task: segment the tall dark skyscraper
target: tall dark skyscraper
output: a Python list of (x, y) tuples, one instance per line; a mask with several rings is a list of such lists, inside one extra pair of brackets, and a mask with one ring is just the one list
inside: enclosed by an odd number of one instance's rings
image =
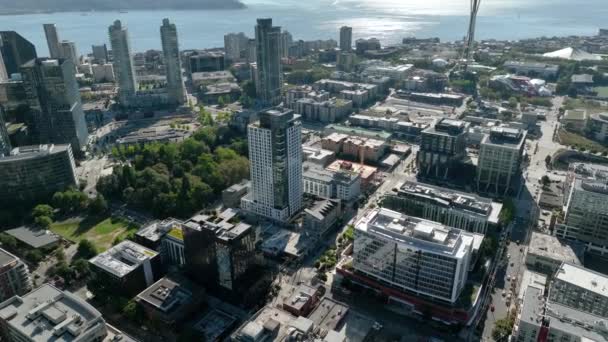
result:
[(33, 135), (39, 143), (71, 144), (75, 154), (82, 150), (86, 145), (88, 138), (88, 132), (75, 73), (75, 67), (72, 59), (34, 59), (23, 65), (21, 69), (27, 98), (31, 113), (30, 123)]
[(166, 70), (167, 84), (170, 101), (175, 104), (184, 104), (186, 99), (184, 84), (182, 76), (181, 61), (179, 50), (178, 38), (175, 24), (170, 23), (169, 19), (163, 19), (163, 23), (160, 29), (164, 60)]
[(272, 26), (272, 19), (258, 19), (255, 31), (256, 38), (257, 68), (257, 72), (258, 76), (257, 81), (257, 97), (268, 105), (278, 105), (281, 101), (282, 74), (280, 48), (281, 46), (281, 28), (276, 26)]
[(0, 31), (0, 52), (4, 61), (6, 72), (9, 77), (12, 74), (20, 72), (20, 66), (33, 59), (37, 58), (35, 46), (30, 42), (14, 31)]
[(50, 58), (58, 58), (62, 57), (61, 46), (60, 41), (55, 24), (43, 24), (43, 26), (49, 50)]
[(352, 27), (344, 26), (340, 28), (340, 39), (339, 46), (342, 51), (348, 51), (352, 50)]

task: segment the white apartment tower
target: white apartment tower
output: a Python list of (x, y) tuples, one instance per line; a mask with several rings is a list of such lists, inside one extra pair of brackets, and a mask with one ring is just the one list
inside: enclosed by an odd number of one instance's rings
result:
[(167, 18), (163, 19), (163, 24), (160, 28), (164, 59), (166, 70), (167, 84), (170, 100), (172, 103), (181, 105), (185, 103), (186, 97), (184, 83), (182, 76), (181, 61), (180, 57), (178, 40), (176, 27), (175, 24), (171, 24)]
[(131, 51), (128, 35), (128, 31), (126, 27), (122, 26), (120, 20), (116, 20), (109, 28), (109, 37), (112, 49), (114, 71), (119, 84), (119, 102), (123, 105), (129, 106), (129, 101), (134, 97), (137, 89), (134, 66)]
[(292, 110), (282, 109), (271, 109), (259, 114), (259, 121), (248, 126), (249, 157), (250, 161), (251, 183), (251, 192), (242, 199), (241, 206), (246, 211), (279, 221), (285, 222), (302, 208), (303, 193), (302, 184), (302, 162), (301, 123), (298, 116), (294, 114)]

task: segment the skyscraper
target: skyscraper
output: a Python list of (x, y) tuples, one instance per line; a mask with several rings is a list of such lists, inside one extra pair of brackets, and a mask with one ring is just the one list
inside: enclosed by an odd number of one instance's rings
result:
[(15, 73), (20, 73), (20, 66), (29, 61), (38, 57), (37, 56), (35, 46), (30, 42), (14, 31), (0, 31), (0, 54), (2, 54), (7, 75), (10, 76)]
[(10, 154), (11, 148), (8, 132), (6, 127), (6, 123), (4, 119), (4, 114), (2, 106), (0, 106), (0, 157), (5, 156)]
[(92, 45), (92, 50), (94, 59), (96, 63), (101, 64), (105, 64), (108, 60), (108, 52), (106, 44), (101, 44), (103, 45)]
[(137, 89), (134, 66), (132, 57), (127, 28), (122, 26), (120, 20), (116, 20), (109, 28), (109, 37), (112, 49), (114, 71), (119, 84), (119, 101), (122, 105), (127, 106), (129, 105), (129, 101), (134, 97)]
[(514, 190), (518, 184), (517, 178), (521, 173), (521, 164), (525, 147), (525, 143), (527, 132), (519, 129), (502, 127), (491, 128), (490, 134), (483, 137), (480, 147), (477, 170), (477, 186), (479, 191), (499, 195), (507, 195), (508, 192)]
[(344, 26), (340, 28), (340, 49), (343, 51), (348, 51), (352, 50), (352, 27)]
[(43, 24), (44, 29), (47, 42), (49, 51), (50, 58), (62, 58), (62, 52), (59, 38), (55, 24)]
[(272, 19), (258, 19), (255, 31), (256, 36), (257, 68), (259, 86), (256, 90), (258, 99), (271, 106), (278, 105), (281, 101), (282, 73), (280, 50), (281, 32), (281, 28), (276, 26), (272, 26)]
[(78, 86), (75, 75), (75, 67), (72, 59), (54, 59), (42, 58), (32, 60), (23, 65), (21, 69), (27, 101), (31, 110), (31, 116), (30, 121), (32, 132), (38, 143), (45, 144), (49, 143), (56, 144), (71, 144), (75, 154), (81, 151), (86, 145), (88, 138), (88, 132), (85, 117), (83, 110)]
[(3, 58), (1, 52), (0, 54), (0, 81), (6, 80), (10, 77), (9, 76), (6, 69)]
[(71, 41), (63, 40), (60, 45), (61, 54), (61, 58), (67, 59), (71, 59), (75, 65), (79, 65), (79, 55), (77, 51), (75, 43)]
[(280, 48), (280, 53), (282, 58), (287, 58), (289, 55), (289, 48), (293, 43), (293, 38), (291, 34), (287, 31), (283, 31), (281, 34), (281, 38), (280, 43), (281, 43)]
[(244, 33), (240, 32), (241, 33), (230, 33), (224, 36), (224, 46), (226, 57), (230, 62), (238, 61), (241, 57), (241, 52), (247, 49), (247, 44), (249, 39)]
[(302, 182), (302, 162), (301, 123), (298, 115), (294, 115), (293, 110), (281, 109), (270, 109), (259, 114), (259, 121), (249, 125), (248, 130), (249, 154), (252, 186), (250, 193), (242, 199), (241, 206), (244, 210), (258, 215), (285, 222), (302, 208), (303, 195)]
[(166, 73), (169, 96), (171, 102), (180, 105), (185, 103), (186, 98), (183, 79), (182, 76), (181, 61), (176, 27), (175, 24), (171, 24), (167, 18), (163, 19), (163, 24), (160, 28)]

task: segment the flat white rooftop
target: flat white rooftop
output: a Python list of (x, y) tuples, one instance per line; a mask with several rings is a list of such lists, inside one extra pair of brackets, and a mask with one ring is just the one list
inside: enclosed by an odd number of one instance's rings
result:
[(602, 274), (590, 270), (583, 267), (567, 263), (565, 263), (558, 269), (555, 278), (564, 282), (569, 283), (608, 298), (608, 277)]
[(119, 277), (122, 277), (129, 273), (141, 265), (145, 261), (151, 259), (159, 254), (155, 251), (154, 251), (128, 240), (125, 240), (119, 244), (100, 254), (89, 260), (89, 262), (106, 271)]

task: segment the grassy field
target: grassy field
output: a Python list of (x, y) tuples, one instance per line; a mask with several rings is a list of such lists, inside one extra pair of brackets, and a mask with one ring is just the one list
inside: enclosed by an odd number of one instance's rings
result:
[(562, 144), (568, 146), (573, 146), (579, 149), (583, 148), (587, 151), (594, 151), (602, 153), (604, 152), (608, 152), (608, 147), (598, 143), (583, 136), (574, 133), (568, 132), (562, 129), (563, 130), (559, 130), (559, 138)]
[(598, 87), (594, 88), (594, 91), (596, 91), (600, 97), (608, 97), (608, 86), (603, 86), (605, 87)]
[(84, 219), (75, 218), (53, 223), (50, 229), (57, 234), (75, 243), (85, 239), (91, 241), (96, 247), (99, 252), (107, 250), (112, 244), (117, 237), (123, 238), (132, 232), (137, 231), (137, 227), (129, 224), (126, 220), (120, 219), (113, 219), (109, 217), (88, 217)]

